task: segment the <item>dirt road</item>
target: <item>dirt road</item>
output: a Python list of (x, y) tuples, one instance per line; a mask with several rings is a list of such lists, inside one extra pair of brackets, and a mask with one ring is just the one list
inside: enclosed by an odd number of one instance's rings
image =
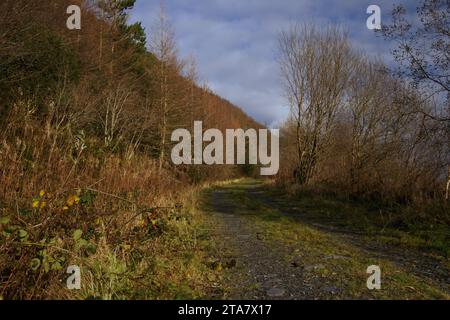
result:
[[(448, 262), (400, 248), (380, 246), (365, 239), (364, 235), (352, 232), (344, 227), (337, 227), (324, 221), (319, 222), (310, 219), (303, 208), (279, 198), (268, 190), (262, 182), (251, 180), (244, 180), (209, 190), (205, 194), (203, 201), (203, 210), (207, 215), (216, 249), (216, 258), (215, 267), (223, 273), (223, 298), (246, 299), (423, 299), (432, 298), (449, 299), (450, 293)], [(367, 268), (371, 265), (378, 265), (381, 270), (381, 290), (368, 290), (367, 285)]]

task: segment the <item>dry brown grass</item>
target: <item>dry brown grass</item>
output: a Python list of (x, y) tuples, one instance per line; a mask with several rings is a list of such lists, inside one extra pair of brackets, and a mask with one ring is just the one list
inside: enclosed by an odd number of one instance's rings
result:
[[(82, 298), (92, 297), (109, 298), (121, 298), (134, 296), (138, 287), (146, 293), (139, 297), (151, 298), (157, 296), (172, 297), (164, 284), (169, 278), (156, 280), (159, 284), (146, 283), (145, 278), (147, 274), (156, 272), (155, 260), (167, 258), (167, 252), (189, 238), (191, 225), (183, 225), (193, 216), (184, 209), (196, 188), (182, 174), (158, 169), (157, 162), (144, 155), (137, 155), (130, 159), (121, 154), (116, 154), (103, 150), (96, 139), (86, 139), (82, 132), (72, 133), (70, 123), (59, 126), (34, 117), (33, 110), (26, 104), (18, 105), (2, 135), (0, 151), (0, 204), (2, 223), (0, 227), (0, 297), (7, 299)], [(86, 284), (81, 292), (71, 292), (65, 288), (66, 268), (70, 265), (80, 265), (85, 274)], [(187, 279), (180, 268), (173, 282)], [(82, 241), (73, 237), (75, 230), (82, 230)], [(187, 231), (183, 238), (178, 234), (179, 228)], [(172, 255), (172, 263), (178, 264), (176, 255)], [(179, 252), (189, 249), (195, 254), (195, 248), (185, 248)], [(197, 276), (202, 277), (201, 270), (197, 270)]]

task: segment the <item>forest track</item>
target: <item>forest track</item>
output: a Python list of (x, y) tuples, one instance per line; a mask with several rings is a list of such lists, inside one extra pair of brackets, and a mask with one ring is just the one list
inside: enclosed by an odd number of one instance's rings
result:
[[(323, 221), (319, 224), (306, 218), (302, 213), (302, 209), (285, 201), (281, 201), (274, 196), (261, 181), (247, 179), (205, 191), (203, 199), (203, 210), (207, 215), (211, 232), (211, 239), (216, 247), (217, 263), (223, 272), (224, 298), (241, 299), (433, 299), (450, 299), (449, 271), (440, 261), (415, 253), (410, 253), (403, 248), (381, 247), (367, 241), (362, 234), (327, 224)], [(382, 272), (382, 290), (369, 290), (366, 285), (368, 275), (365, 271), (369, 265), (379, 265)]]

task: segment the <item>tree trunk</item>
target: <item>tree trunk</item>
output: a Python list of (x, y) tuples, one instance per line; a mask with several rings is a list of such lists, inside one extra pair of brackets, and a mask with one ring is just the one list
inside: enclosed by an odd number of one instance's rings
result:
[(446, 186), (446, 195), (445, 199), (448, 200), (450, 199), (450, 168), (449, 166), (448, 179)]
[(166, 138), (167, 124), (167, 75), (165, 69), (164, 62), (161, 65), (161, 75), (160, 73), (161, 79), (161, 116), (162, 116), (161, 127), (160, 147), (159, 154), (159, 170), (161, 171), (164, 162)]

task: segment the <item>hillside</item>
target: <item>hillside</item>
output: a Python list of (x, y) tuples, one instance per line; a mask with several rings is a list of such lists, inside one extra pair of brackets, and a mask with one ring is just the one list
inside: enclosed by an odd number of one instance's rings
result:
[[(132, 279), (146, 273), (161, 273), (152, 289), (171, 296), (171, 287), (183, 279), (199, 283), (204, 273), (170, 275), (156, 265), (159, 259), (172, 258), (170, 265), (175, 268), (187, 252), (199, 260), (197, 251), (190, 248), (180, 249), (187, 241), (177, 232), (192, 232), (184, 225), (191, 219), (192, 211), (189, 207), (194, 191), (207, 182), (241, 175), (239, 168), (189, 167), (175, 167), (170, 163), (171, 133), (175, 128), (191, 128), (194, 120), (204, 121), (204, 127), (233, 128), (262, 127), (241, 110), (196, 81), (195, 66), (177, 57), (175, 44), (166, 23), (159, 24), (161, 37), (158, 42), (149, 43), (140, 24), (127, 25), (127, 15), (134, 1), (91, 2), (90, 7), (80, 1), (49, 1), (7, 0), (0, 3), (0, 127), (1, 137), (0, 160), (0, 210), (1, 215), (0, 270), (0, 298), (73, 298), (74, 293), (63, 288), (54, 279), (64, 280), (68, 265), (79, 265), (89, 277), (90, 287), (82, 296), (119, 297), (125, 291), (130, 297), (138, 293), (140, 284)], [(80, 30), (68, 30), (66, 8), (73, 3), (82, 7), (82, 25)], [(119, 280), (116, 275), (126, 269), (128, 278)], [(193, 270), (201, 261), (194, 260)]]

